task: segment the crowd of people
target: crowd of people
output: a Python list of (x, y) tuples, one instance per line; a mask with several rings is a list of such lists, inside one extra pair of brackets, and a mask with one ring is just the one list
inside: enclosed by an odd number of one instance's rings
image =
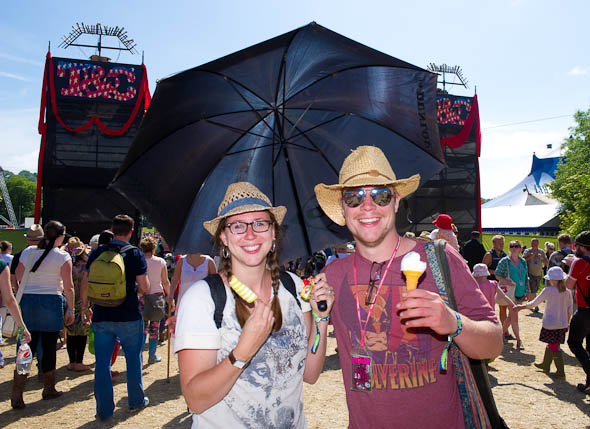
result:
[[(308, 260), (279, 265), (286, 207), (272, 205), (268, 197), (249, 182), (231, 183), (219, 205), (217, 216), (203, 223), (220, 255), (193, 254), (172, 256), (161, 238), (149, 233), (140, 240), (139, 248), (129, 243), (135, 226), (131, 216), (117, 215), (110, 230), (94, 235), (87, 246), (77, 237), (68, 237), (64, 225), (56, 221), (31, 226), (25, 235), (28, 247), (10, 259), (10, 243), (1, 242), (0, 289), (4, 302), (19, 327), (19, 344), (29, 343), (44, 381), (43, 400), (60, 397), (55, 378), (57, 344), (64, 326), (70, 371), (89, 371), (83, 360), (87, 346), (95, 355), (94, 390), (97, 419), (110, 420), (115, 409), (112, 365), (122, 347), (127, 368), (128, 408), (135, 412), (149, 405), (142, 383), (142, 352), (147, 339), (149, 365), (162, 361), (156, 349), (167, 324), (174, 333), (174, 351), (178, 357), (181, 389), (193, 418), (193, 427), (304, 427), (303, 382), (315, 384), (324, 366), (329, 323), (333, 325), (346, 395), (350, 428), (389, 427), (394, 420), (401, 427), (490, 427), (493, 417), (477, 392), (463, 390), (466, 358), (490, 362), (502, 352), (504, 341), (516, 340), (516, 350), (525, 349), (519, 332), (518, 315), (522, 310), (540, 311), (539, 305), (546, 301), (539, 340), (547, 344), (543, 360), (535, 366), (547, 374), (555, 362), (557, 378), (565, 378), (561, 346), (566, 340), (588, 377), (577, 389), (590, 394), (590, 357), (582, 342), (590, 336), (590, 232), (581, 233), (573, 240), (566, 234), (559, 236), (559, 250), (547, 243), (543, 251), (535, 238), (524, 252), (519, 240), (511, 240), (506, 254), (503, 235), (493, 237), (493, 247), (486, 251), (476, 230), (462, 246), (450, 216), (441, 213), (432, 224), (437, 228), (418, 237), (397, 232), (396, 216), (401, 200), (416, 191), (421, 177), (397, 178), (381, 149), (362, 145), (345, 158), (337, 184), (318, 184), (314, 189), (320, 207), (334, 223), (347, 227), (354, 241), (345, 246), (316, 253)], [(16, 409), (24, 408), (23, 393), (28, 375), (15, 371), (10, 405)], [(418, 288), (409, 287), (408, 259), (420, 262)], [(423, 413), (424, 398), (428, 398), (429, 413)]]

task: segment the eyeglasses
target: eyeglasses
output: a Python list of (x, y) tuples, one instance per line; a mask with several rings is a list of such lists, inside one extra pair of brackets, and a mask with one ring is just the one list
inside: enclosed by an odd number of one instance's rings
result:
[(365, 304), (368, 306), (374, 304), (376, 301), (377, 296), (376, 291), (377, 293), (377, 288), (374, 283), (378, 282), (381, 278), (382, 270), (385, 262), (379, 263), (373, 262), (371, 266), (369, 283), (366, 295)]
[(512, 244), (511, 246), (510, 244), (510, 248), (521, 248), (521, 246), (516, 244)]
[(353, 208), (360, 206), (364, 202), (367, 192), (369, 192), (374, 203), (382, 207), (389, 205), (393, 197), (393, 192), (388, 188), (373, 188), (368, 191), (362, 189), (346, 190), (342, 192), (342, 198), (344, 202), (348, 207)]
[(267, 232), (270, 228), (273, 222), (269, 220), (256, 220), (252, 222), (244, 222), (238, 221), (226, 224), (225, 228), (229, 228), (230, 232), (235, 235), (238, 234), (245, 234), (249, 225), (252, 229), (254, 233), (260, 233)]

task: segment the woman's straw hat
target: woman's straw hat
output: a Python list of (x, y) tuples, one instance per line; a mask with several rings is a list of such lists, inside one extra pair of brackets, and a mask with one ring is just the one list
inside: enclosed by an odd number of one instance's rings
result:
[(78, 237), (74, 236), (67, 241), (66, 247), (69, 253), (74, 255), (77, 256), (81, 255), (85, 250), (87, 246), (83, 243), (81, 241)]
[(334, 185), (317, 184), (314, 189), (318, 202), (328, 217), (338, 225), (345, 225), (341, 202), (341, 193), (344, 188), (352, 188), (366, 186), (384, 185), (393, 187), (401, 199), (414, 192), (418, 187), (421, 175), (417, 174), (405, 179), (397, 179), (384, 153), (379, 148), (372, 146), (358, 146), (344, 161), (339, 176), (339, 183)]
[(203, 223), (204, 228), (212, 235), (215, 235), (220, 221), (225, 218), (235, 215), (250, 212), (266, 210), (272, 213), (277, 223), (280, 225), (284, 219), (287, 209), (283, 206), (272, 207), (270, 200), (266, 195), (253, 185), (247, 182), (238, 182), (230, 185), (226, 191), (225, 196), (218, 209), (218, 217)]

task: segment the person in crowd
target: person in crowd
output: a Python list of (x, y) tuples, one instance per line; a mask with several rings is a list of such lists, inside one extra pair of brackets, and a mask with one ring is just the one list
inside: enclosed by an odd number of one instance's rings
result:
[(10, 265), (13, 259), (13, 257), (12, 253), (13, 247), (12, 243), (8, 241), (4, 240), (0, 241), (0, 258), (4, 261), (9, 265)]
[[(495, 270), (499, 261), (508, 255), (504, 251), (504, 237), (501, 235), (495, 235), (492, 239), (492, 248), (483, 256), (482, 263), (486, 264), (490, 273), (489, 280), (496, 280), (495, 274)], [(500, 299), (497, 302), (499, 306), (499, 313), (500, 321), (503, 327), (508, 317), (508, 303)], [(505, 329), (504, 334), (504, 339), (514, 339)], [(508, 291), (507, 287), (500, 285), (505, 293)]]
[[(170, 296), (170, 282), (168, 278), (166, 263), (163, 259), (153, 254), (156, 248), (157, 244), (156, 240), (151, 237), (146, 237), (140, 241), (140, 247), (144, 254), (147, 266), (147, 271), (150, 287), (143, 297), (144, 305), (149, 305), (149, 301), (144, 301), (147, 299), (146, 295), (151, 295), (155, 298), (161, 298), (163, 300), (164, 296)], [(149, 348), (148, 363), (156, 363), (162, 360), (161, 356), (156, 355), (156, 351), (159, 337), (159, 327), (161, 319), (153, 320), (144, 320), (144, 335), (149, 337)], [(174, 306), (173, 300), (169, 300), (169, 305)]]
[(543, 362), (539, 364), (535, 363), (534, 365), (545, 373), (549, 373), (552, 362), (555, 362), (557, 370), (555, 376), (560, 379), (565, 379), (564, 361), (560, 345), (565, 342), (565, 337), (573, 311), (573, 305), (571, 294), (566, 288), (565, 280), (567, 276), (561, 268), (556, 266), (549, 269), (547, 275), (545, 276), (546, 286), (538, 296), (533, 300), (515, 307), (515, 311), (519, 311), (525, 308), (533, 308), (546, 301), (546, 305), (539, 340), (547, 344), (544, 355)]
[[(506, 294), (512, 298), (518, 305), (523, 302), (530, 292), (529, 287), (527, 263), (520, 255), (521, 247), (521, 243), (517, 240), (510, 241), (510, 255), (503, 258), (499, 261), (495, 271), (495, 276), (501, 287), (507, 288)], [(517, 340), (516, 347), (517, 350), (523, 350), (524, 346), (520, 337), (518, 316), (518, 312), (513, 308), (509, 310), (510, 324)], [(506, 339), (507, 335), (504, 333)]]
[(90, 331), (90, 326), (82, 320), (81, 307), (80, 288), (83, 280), (85, 269), (88, 258), (86, 251), (87, 246), (77, 237), (71, 237), (66, 244), (65, 249), (72, 258), (72, 276), (74, 285), (75, 297), (75, 304), (74, 323), (66, 327), (67, 331), (67, 341), (66, 345), (69, 359), (68, 370), (81, 372), (90, 370), (90, 367), (84, 364), (83, 360), (88, 338)]
[[(23, 320), (22, 315), (10, 284), (10, 271), (7, 262), (2, 260), (0, 263), (0, 306), (5, 306), (14, 319), (21, 332), (22, 341), (28, 342), (31, 340), (31, 336)], [(16, 383), (13, 383), (13, 392), (11, 398), (11, 402), (18, 403), (24, 407), (24, 403), (22, 400), (22, 391)], [(0, 368), (3, 368), (5, 363), (3, 355), (0, 350)], [(0, 328), (3, 323), (2, 317), (0, 317)], [(2, 343), (2, 335), (0, 335), (0, 346)], [(13, 406), (13, 408), (23, 408), (18, 406)], [(22, 387), (24, 390), (24, 385)]]
[[(568, 338), (567, 342), (570, 349), (580, 363), (586, 375), (585, 382), (577, 385), (578, 390), (587, 394), (590, 394), (590, 353), (588, 353), (590, 337), (590, 231), (583, 231), (575, 237), (575, 254), (576, 258), (571, 266), (566, 283), (568, 289), (575, 289), (577, 310), (571, 320)], [(586, 348), (583, 347), (584, 338), (586, 341)]]
[[(60, 222), (51, 220), (44, 226), (44, 238), (40, 240), (37, 246), (28, 247), (22, 251), (16, 271), (17, 281), (21, 281), (26, 271), (28, 277), (24, 285), (24, 290), (20, 304), (24, 321), (31, 334), (31, 350), (34, 356), (37, 351), (38, 340), (41, 340), (43, 352), (41, 360), (41, 366), (44, 386), (42, 396), (44, 400), (56, 398), (63, 394), (56, 390), (56, 348), (58, 335), (64, 324), (69, 327), (74, 321), (74, 287), (72, 279), (72, 259), (68, 253), (60, 249), (65, 238), (66, 230), (65, 226)], [(27, 376), (15, 373), (14, 383), (24, 388)], [(18, 399), (15, 408), (20, 408), (22, 404)], [(67, 305), (64, 318), (64, 298)]]
[[(544, 244), (545, 248), (544, 250), (547, 258), (549, 262), (551, 256), (555, 250), (555, 246), (552, 242), (546, 241)], [(546, 275), (547, 273), (548, 268), (548, 264), (543, 266), (543, 275)]]
[[(495, 308), (496, 300), (500, 299), (510, 308), (514, 307), (515, 305), (514, 301), (506, 294), (502, 288), (500, 288), (496, 280), (489, 280), (489, 269), (484, 263), (474, 264), (474, 266), (472, 274), (476, 281), (480, 289), (493, 309)], [(506, 331), (509, 325), (510, 319), (507, 318), (503, 327), (503, 331)]]
[(91, 249), (91, 251), (95, 249), (99, 246), (99, 242), (100, 234), (94, 234), (89, 241), (90, 251)]
[[(32, 224), (27, 230), (24, 235), (27, 247), (32, 246), (36, 246), (39, 242), (44, 236), (44, 232), (42, 226), (38, 224)], [(22, 251), (15, 254), (10, 265), (10, 277), (12, 288), (15, 294), (18, 290), (18, 282), (16, 278), (16, 272)]]
[[(543, 267), (546, 267), (548, 263), (548, 259), (544, 251), (539, 248), (539, 241), (536, 237), (531, 240), (531, 247), (526, 249), (523, 253), (523, 257), (527, 263), (528, 268), (529, 282), (530, 296), (526, 298), (531, 301), (536, 295), (540, 285), (543, 274)], [(535, 306), (532, 311), (539, 312), (539, 306)]]
[[(204, 223), (206, 230), (214, 236), (216, 245), (221, 250), (220, 275), (226, 297), (220, 326), (213, 320), (216, 309), (207, 281), (200, 281), (187, 290), (179, 304), (174, 346), (174, 350), (178, 353), (181, 389), (189, 408), (193, 413), (193, 428), (272, 427), (305, 428), (306, 424), (303, 409), (303, 381), (313, 383), (318, 379), (324, 363), (329, 314), (333, 301), (332, 289), (325, 283), (325, 275), (318, 274), (309, 304), (298, 295), (303, 289), (303, 281), (292, 274), (286, 273), (294, 289), (289, 292), (282, 280), (278, 254), (281, 238), (281, 224), (286, 213), (285, 206), (272, 207), (269, 199), (252, 184), (240, 181), (229, 186), (219, 208), (217, 217)], [(258, 297), (250, 304), (229, 287), (231, 281), (245, 285)], [(322, 300), (327, 301), (327, 310), (320, 312), (316, 303)], [(312, 316), (312, 308), (315, 315), (315, 325)], [(316, 349), (315, 340), (317, 336), (319, 342)]]
[(128, 248), (123, 254), (126, 282), (126, 295), (123, 303), (113, 307), (94, 305), (90, 309), (88, 299), (88, 273), (93, 262), (102, 252), (110, 249), (120, 251), (129, 245), (129, 241), (133, 233), (134, 221), (129, 215), (118, 215), (113, 218), (111, 230), (114, 238), (107, 244), (100, 246), (89, 255), (81, 288), (82, 310), (84, 319), (92, 321), (96, 362), (94, 384), (94, 394), (96, 402), (97, 417), (101, 420), (106, 420), (112, 417), (115, 408), (112, 379), (110, 374), (111, 360), (118, 337), (125, 353), (127, 376), (128, 406), (131, 411), (139, 411), (150, 403), (144, 392), (142, 380), (142, 353), (144, 340), (143, 329), (143, 320), (139, 305), (138, 294), (144, 294), (149, 288), (149, 281), (147, 277), (147, 266), (143, 253), (136, 247)]
[(568, 234), (560, 234), (558, 237), (558, 245), (560, 250), (556, 251), (552, 253), (548, 263), (548, 268), (555, 266), (560, 266), (567, 273), (570, 267), (563, 263), (563, 259), (569, 255), (573, 255), (574, 251), (571, 247), (571, 236)]
[[(177, 308), (181, 299), (188, 289), (198, 281), (208, 276), (217, 272), (215, 264), (213, 260), (210, 256), (203, 254), (187, 254), (178, 259), (176, 263), (171, 283), (173, 289), (179, 288), (176, 301)], [(169, 306), (174, 297), (174, 292), (168, 295)]]
[[(445, 246), (458, 310), (454, 311), (442, 300), (430, 269), (426, 269), (415, 290), (406, 290), (404, 276), (401, 271), (401, 259), (411, 251), (418, 253), (422, 261), (427, 260), (426, 249), (429, 242), (401, 237), (397, 232), (395, 217), (402, 199), (416, 190), (420, 180), (420, 175), (398, 180), (382, 150), (372, 146), (359, 146), (345, 160), (339, 174), (339, 183), (334, 185), (318, 184), (315, 188), (316, 197), (323, 211), (337, 224), (348, 227), (356, 242), (356, 252), (350, 257), (332, 262), (325, 270), (328, 284), (335, 289), (335, 308), (331, 315), (337, 341), (349, 413), (349, 428), (384, 428), (401, 424), (414, 427), (464, 427), (464, 419), (455, 371), (438, 371), (449, 336), (469, 358), (488, 359), (499, 355), (502, 349), (502, 331), (494, 311), (478, 287), (462, 257), (452, 246)], [(430, 376), (415, 377), (413, 368), (422, 373), (429, 367)]]
[(436, 219), (432, 223), (438, 227), (431, 232), (430, 236), (431, 240), (442, 239), (448, 242), (455, 250), (459, 251), (459, 246), (455, 230), (457, 230), (453, 223), (451, 216), (444, 214), (439, 214)]
[(483, 245), (480, 240), (480, 232), (475, 230), (471, 232), (471, 239), (463, 245), (461, 249), (461, 253), (464, 258), (465, 259), (470, 270), (473, 270), (475, 265), (482, 262), (485, 255), (486, 251)]

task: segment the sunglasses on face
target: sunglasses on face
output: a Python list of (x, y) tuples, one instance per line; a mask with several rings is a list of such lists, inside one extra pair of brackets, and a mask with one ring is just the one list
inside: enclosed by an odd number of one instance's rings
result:
[(226, 228), (228, 228), (232, 234), (237, 235), (246, 233), (248, 226), (251, 226), (252, 230), (256, 233), (260, 233), (267, 232), (270, 228), (270, 226), (274, 223), (269, 220), (258, 220), (251, 222), (244, 222), (238, 221), (226, 224)]
[(374, 188), (367, 190), (360, 188), (361, 189), (348, 190), (342, 191), (342, 198), (344, 202), (348, 207), (353, 208), (360, 206), (364, 202), (367, 193), (369, 193), (374, 203), (379, 206), (384, 207), (390, 204), (393, 197), (393, 192), (388, 188)]
[(520, 245), (512, 244), (514, 245), (510, 245), (510, 248), (521, 248), (521, 247)]

